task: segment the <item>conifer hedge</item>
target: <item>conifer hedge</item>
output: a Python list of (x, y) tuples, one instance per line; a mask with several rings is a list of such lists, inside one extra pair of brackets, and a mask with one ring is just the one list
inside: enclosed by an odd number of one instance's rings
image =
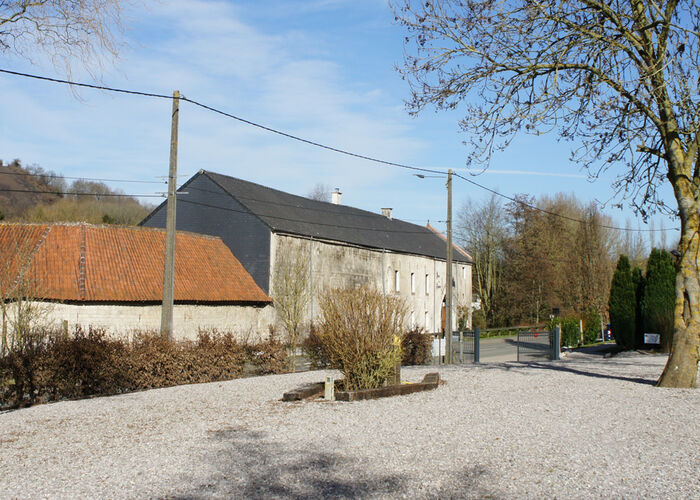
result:
[(648, 259), (646, 277), (646, 284), (640, 306), (644, 329), (645, 332), (661, 334), (661, 347), (667, 351), (670, 347), (673, 333), (674, 321), (675, 289), (675, 278), (676, 272), (671, 254), (665, 250), (653, 249)]
[(613, 334), (618, 345), (625, 349), (631, 349), (635, 347), (635, 325), (636, 307), (635, 289), (632, 277), (629, 260), (626, 255), (620, 255), (613, 277), (610, 293), (609, 304), (609, 312), (612, 329)]

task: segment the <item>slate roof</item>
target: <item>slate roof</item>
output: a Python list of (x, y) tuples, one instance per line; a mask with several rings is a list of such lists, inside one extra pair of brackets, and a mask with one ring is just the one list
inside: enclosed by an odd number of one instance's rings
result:
[[(208, 177), (260, 219), (274, 232), (285, 233), (354, 244), (360, 246), (446, 259), (446, 242), (431, 229), (396, 219), (390, 219), (382, 215), (348, 206), (313, 200), (274, 189), (233, 177), (202, 170), (200, 174)], [(461, 251), (452, 254), (454, 261), (469, 263), (473, 262), (466, 252)]]
[[(28, 271), (29, 278), (23, 282), (33, 284), (35, 296), (47, 300), (74, 302), (160, 302), (162, 297), (165, 233), (162, 229), (105, 226), (81, 224), (0, 224), (0, 288), (8, 289), (16, 284), (21, 262)], [(175, 281), (175, 302), (212, 303), (271, 302), (270, 298), (261, 290), (223, 242), (215, 237), (178, 232), (176, 238)]]

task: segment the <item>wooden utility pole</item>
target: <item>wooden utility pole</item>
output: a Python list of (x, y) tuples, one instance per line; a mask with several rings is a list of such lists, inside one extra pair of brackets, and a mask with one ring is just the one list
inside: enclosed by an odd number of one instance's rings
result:
[(446, 268), (446, 307), (445, 330), (446, 349), (445, 362), (449, 364), (452, 362), (452, 178), (453, 172), (451, 168), (448, 170), (447, 187), (448, 194), (447, 203), (447, 245)]
[(161, 335), (167, 335), (169, 340), (173, 340), (173, 315), (174, 293), (174, 281), (176, 226), (176, 205), (177, 171), (178, 127), (180, 91), (174, 91), (173, 95), (170, 155), (168, 185), (165, 247), (163, 291), (161, 325)]

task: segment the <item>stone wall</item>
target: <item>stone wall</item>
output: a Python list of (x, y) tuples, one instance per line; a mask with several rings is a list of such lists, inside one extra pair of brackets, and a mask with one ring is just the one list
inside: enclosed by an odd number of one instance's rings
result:
[[(87, 330), (89, 326), (104, 328), (111, 334), (121, 337), (130, 337), (134, 331), (156, 331), (160, 330), (161, 312), (161, 305), (84, 305), (53, 303), (39, 303), (41, 322), (60, 327), (66, 319), (71, 332), (77, 324)], [(208, 329), (216, 329), (220, 332), (233, 332), (239, 339), (254, 341), (267, 336), (269, 325), (275, 323), (275, 312), (271, 305), (260, 307), (233, 305), (193, 305), (175, 304), (173, 313), (174, 339), (196, 339), (199, 328)]]
[[(387, 294), (395, 295), (405, 299), (408, 307), (407, 323), (424, 328), (428, 331), (435, 332), (441, 329), (441, 311), (445, 290), (445, 261), (427, 257), (372, 249), (287, 235), (274, 234), (271, 243), (271, 261), (273, 265), (271, 271), (272, 295), (274, 299), (275, 270), (285, 259), (300, 258), (305, 260), (310, 271), (314, 299), (308, 308), (306, 323), (312, 316), (317, 320), (319, 315), (318, 298), (323, 290), (335, 288), (350, 288), (366, 285), (373, 286)], [(453, 297), (454, 311), (453, 324), (456, 330), (457, 305), (471, 305), (472, 273), (471, 265), (464, 263), (453, 263)], [(398, 292), (395, 284), (398, 277)]]

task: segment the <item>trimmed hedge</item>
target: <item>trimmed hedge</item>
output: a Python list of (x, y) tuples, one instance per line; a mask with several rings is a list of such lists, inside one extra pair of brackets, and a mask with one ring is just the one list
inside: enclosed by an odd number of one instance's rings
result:
[(17, 407), (28, 406), (36, 403), (123, 393), (139, 390), (194, 383), (211, 382), (238, 378), (244, 374), (244, 365), (251, 364), (256, 374), (281, 373), (287, 368), (287, 346), (272, 336), (265, 341), (250, 345), (242, 344), (230, 333), (209, 332), (201, 331), (196, 341), (171, 341), (157, 333), (143, 332), (136, 334), (132, 341), (110, 338), (104, 330), (91, 328), (86, 332), (79, 327), (68, 337), (59, 332), (46, 330), (33, 332), (23, 340), (22, 346), (0, 357), (0, 407)]

